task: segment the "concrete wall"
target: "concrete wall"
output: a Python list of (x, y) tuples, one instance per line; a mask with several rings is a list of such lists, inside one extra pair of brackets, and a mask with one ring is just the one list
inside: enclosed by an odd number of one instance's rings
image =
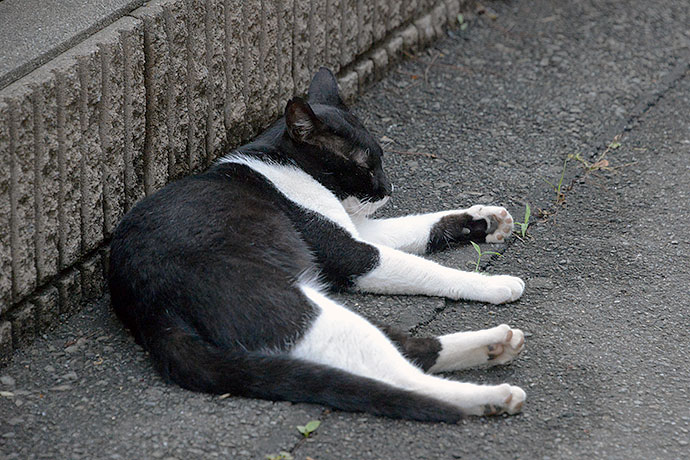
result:
[(458, 13), (465, 0), (155, 0), (127, 15), (0, 91), (0, 360), (58, 320), (59, 315), (76, 311), (82, 303), (103, 294), (109, 236), (122, 216), (140, 199), (174, 179), (204, 169), (227, 150), (248, 140), (280, 115), (288, 98), (305, 92), (311, 75), (322, 64), (336, 71), (344, 98), (351, 100), (407, 52), (429, 44)]

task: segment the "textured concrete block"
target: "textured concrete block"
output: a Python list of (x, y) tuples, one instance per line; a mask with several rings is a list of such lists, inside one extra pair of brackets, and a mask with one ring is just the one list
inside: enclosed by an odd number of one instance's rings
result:
[(373, 42), (373, 25), (375, 2), (370, 0), (366, 0), (364, 1), (357, 1), (357, 19), (358, 23), (357, 40), (357, 55), (358, 55), (368, 50), (371, 46)]
[(423, 14), (425, 13), (429, 13), (434, 7), (437, 0), (417, 0), (418, 5), (417, 8), (417, 12)]
[(359, 21), (357, 0), (341, 0), (341, 50), (341, 67), (345, 67), (353, 61), (358, 52), (358, 35)]
[(39, 285), (43, 284), (50, 278), (56, 275), (58, 271), (59, 251), (59, 207), (60, 181), (58, 161), (59, 153), (58, 130), (58, 88), (57, 79), (54, 74), (44, 69), (38, 69), (32, 76), (34, 81), (32, 97), (34, 114), (35, 160), (36, 238), (36, 264), (38, 281)]
[[(187, 139), (189, 128), (189, 114), (187, 108), (187, 56), (185, 51), (187, 42), (186, 7), (185, 2), (171, 1), (164, 1), (158, 5), (163, 10), (161, 22), (160, 15), (153, 10), (147, 23), (150, 24), (151, 30), (150, 42), (153, 49), (159, 50), (154, 58), (164, 60), (160, 65), (160, 70), (165, 69), (164, 75), (159, 79), (152, 79), (152, 91), (165, 109), (164, 117), (167, 133), (168, 151), (168, 180), (182, 177), (189, 174), (191, 166), (190, 154), (188, 147)], [(150, 3), (151, 9), (156, 5)]]
[(109, 246), (105, 246), (99, 249), (99, 253), (102, 261), (103, 273), (104, 280), (107, 280), (108, 278), (110, 263), (110, 250)]
[(346, 72), (338, 78), (338, 82), (340, 94), (345, 103), (349, 104), (354, 102), (356, 98), (358, 90), (358, 74), (354, 71), (351, 70)]
[(448, 20), (446, 5), (444, 3), (440, 3), (434, 7), (431, 12), (432, 27), (434, 28), (435, 38), (438, 38), (443, 36), (445, 32), (445, 28)]
[(82, 151), (80, 147), (82, 131), (80, 121), (80, 84), (76, 62), (71, 60), (65, 64), (61, 59), (54, 70), (58, 84), (57, 103), (58, 137), (58, 165), (60, 185), (58, 199), (59, 233), (58, 237), (59, 259), (60, 270), (68, 267), (74, 263), (80, 255), (82, 238), (81, 231), (81, 161)]
[(61, 276), (55, 283), (58, 289), (59, 299), (59, 308), (60, 314), (70, 314), (75, 312), (80, 308), (82, 300), (81, 275), (78, 269), (71, 269)]
[(457, 0), (444, 0), (445, 8), (446, 6), (447, 23), (454, 26), (457, 25), (457, 17), (460, 12), (460, 2)]
[(144, 82), (145, 65), (143, 24), (139, 24), (135, 30), (130, 32), (125, 31), (121, 32), (121, 38), (123, 50), (123, 97), (124, 105), (123, 109), (124, 145), (123, 153), (125, 169), (124, 173), (125, 199), (125, 211), (129, 210), (144, 194), (144, 145), (146, 117), (145, 119), (146, 98)]
[(391, 4), (396, 2), (391, 2), (387, 0), (376, 0), (374, 3), (374, 11), (372, 23), (373, 31), (373, 41), (377, 42), (381, 40), (386, 36), (389, 19)]
[(320, 64), (330, 69), (336, 75), (340, 69), (340, 62), (342, 15), (342, 0), (327, 0), (325, 3), (325, 12), (327, 20), (324, 21), (325, 29), (325, 38), (326, 44), (324, 56), (324, 62)]
[(80, 268), (82, 292), (82, 301), (88, 301), (100, 297), (103, 293), (104, 285), (104, 274), (102, 257), (100, 253), (96, 253), (83, 262)]
[(356, 63), (354, 71), (357, 73), (358, 79), (358, 92), (361, 93), (373, 83), (374, 79), (374, 65), (372, 60), (368, 59), (363, 59)]
[(209, 107), (207, 94), (208, 90), (209, 71), (206, 65), (206, 45), (205, 22), (207, 1), (202, 0), (186, 0), (187, 10), (188, 32), (187, 43), (188, 77), (189, 82), (188, 89), (189, 132), (188, 138), (192, 160), (197, 159), (192, 171), (197, 172), (203, 170), (210, 164), (211, 159), (207, 150), (207, 124)]
[(419, 39), (419, 33), (417, 28), (412, 24), (411, 24), (401, 31), (400, 35), (403, 41), (403, 51), (412, 53), (416, 52), (419, 48), (420, 44)]
[(309, 17), (309, 29), (310, 43), (308, 56), (310, 76), (314, 74), (318, 69), (325, 64), (326, 60), (327, 34), (327, 23), (332, 20), (327, 15), (327, 2), (323, 0), (311, 0), (311, 5)]
[(261, 10), (260, 2), (250, 1), (244, 1), (241, 8), (243, 24), (240, 36), (242, 41), (243, 65), (242, 87), (247, 107), (246, 117), (253, 135), (258, 133), (263, 122), (263, 85), (264, 81), (263, 68), (260, 64), (261, 22), (260, 18)]
[(0, 100), (0, 230), (0, 276), (0, 315), (7, 311), (11, 304), (12, 290), (12, 282), (11, 227), (11, 201), (10, 197), (11, 179), (11, 157), (12, 153), (10, 139), (10, 108), (8, 103)]
[(144, 175), (144, 190), (147, 195), (162, 187), (167, 181), (170, 175), (172, 151), (170, 145), (167, 120), (169, 99), (168, 94), (170, 72), (169, 67), (169, 59), (170, 51), (166, 36), (164, 12), (159, 1), (134, 11), (134, 15), (143, 21), (143, 28), (145, 67), (146, 116), (145, 121), (146, 130), (143, 161)]
[(431, 14), (426, 14), (426, 15), (414, 21), (414, 26), (417, 28), (419, 40), (419, 46), (423, 48), (427, 46), (435, 39), (436, 33), (433, 26), (432, 22), (432, 18)]
[[(224, 115), (227, 137), (229, 145), (239, 145), (249, 138), (251, 131), (247, 118), (247, 108), (244, 90), (244, 50), (242, 41), (243, 29), (242, 0), (225, 0), (225, 67), (226, 89)], [(292, 56), (292, 28), (285, 32), (290, 37), (289, 56)], [(290, 92), (292, 91), (291, 60), (290, 65), (290, 74), (289, 78)], [(289, 10), (283, 10), (292, 16), (292, 2), (289, 1)]]
[[(206, 0), (205, 30), (207, 82), (206, 96), (207, 100), (206, 135), (206, 155), (207, 165), (216, 160), (227, 142), (227, 138), (224, 117), (224, 107), (226, 83), (225, 76), (225, 55), (224, 51), (225, 37), (225, 27), (224, 0)], [(275, 10), (272, 14), (275, 20)], [(275, 69), (275, 61), (272, 64)]]
[(57, 321), (59, 313), (59, 293), (57, 287), (53, 286), (50, 286), (37, 295), (32, 301), (36, 308), (36, 324), (37, 332), (44, 331), (53, 326)]
[(384, 44), (388, 57), (389, 65), (394, 65), (402, 59), (403, 55), (403, 38), (401, 34), (397, 34), (392, 37)]
[(294, 0), (293, 41), (293, 77), (295, 88), (294, 94), (299, 95), (304, 95), (307, 91), (311, 75), (309, 64), (309, 50), (310, 46), (309, 19), (311, 8), (311, 0)]
[(396, 1), (388, 3), (388, 14), (386, 20), (386, 28), (389, 33), (401, 25), (403, 21), (403, 17), (402, 10), (404, 6), (405, 1)]
[(408, 21), (412, 19), (416, 16), (418, 12), (419, 2), (420, 0), (407, 0), (402, 3), (401, 10), (403, 17), (402, 23)]
[(10, 96), (9, 102), (10, 110), (10, 168), (11, 176), (10, 201), (12, 212), (11, 224), (9, 229), (12, 255), (12, 283), (13, 303), (17, 302), (26, 296), (36, 287), (37, 277), (35, 255), (36, 248), (35, 243), (36, 222), (35, 217), (35, 193), (34, 112), (28, 88), (17, 85), (11, 88), (9, 92)]
[(124, 86), (125, 62), (123, 44), (123, 34), (132, 33), (139, 28), (139, 21), (126, 17), (107, 28), (99, 34), (103, 40), (99, 44), (101, 60), (101, 99), (99, 127), (99, 142), (101, 147), (102, 157), (104, 236), (108, 237), (122, 218), (125, 208), (125, 187), (124, 183), (125, 171), (124, 157), (123, 153), (125, 132), (124, 125)]
[(389, 64), (388, 56), (385, 47), (380, 47), (372, 52), (370, 56), (372, 62), (374, 67), (374, 80), (380, 80), (384, 75), (388, 68)]
[[(292, 0), (281, 2), (277, 2), (278, 30), (278, 48), (277, 61), (279, 80), (279, 89), (278, 108), (279, 114), (283, 114), (287, 101), (294, 95), (294, 85), (292, 64), (293, 62), (293, 39), (292, 34), (294, 26), (294, 4)], [(338, 47), (337, 59), (339, 60), (339, 45)]]
[(12, 343), (12, 327), (11, 322), (7, 321), (0, 321), (0, 363), (4, 363), (10, 360), (13, 348)]
[(261, 16), (260, 64), (262, 68), (261, 72), (264, 79), (262, 96), (263, 95), (262, 125), (267, 126), (276, 119), (281, 111), (279, 108), (279, 81), (281, 77), (278, 73), (278, 54), (279, 50), (278, 35), (278, 2), (266, 1), (261, 1), (261, 7), (262, 11)]
[(82, 252), (87, 252), (97, 247), (103, 241), (103, 209), (102, 154), (98, 137), (100, 116), (99, 111), (99, 102), (101, 95), (101, 61), (100, 54), (97, 49), (84, 43), (73, 51), (81, 53), (77, 60), (79, 64), (80, 93), (80, 118), (82, 133), (80, 145), (82, 153), (81, 160), (81, 210), (82, 232)]
[(8, 314), (8, 318), (12, 324), (12, 337), (13, 347), (16, 348), (31, 341), (35, 336), (36, 332), (35, 311), (35, 307), (31, 302), (26, 302), (17, 306)]

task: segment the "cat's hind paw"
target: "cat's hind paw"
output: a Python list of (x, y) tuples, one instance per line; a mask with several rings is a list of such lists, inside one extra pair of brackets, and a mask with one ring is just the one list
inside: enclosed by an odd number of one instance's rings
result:
[(520, 387), (503, 384), (496, 387), (497, 393), (496, 398), (498, 401), (487, 404), (483, 406), (483, 415), (496, 415), (505, 413), (511, 415), (521, 412), (524, 402), (526, 399), (526, 393)]
[(508, 211), (503, 207), (494, 206), (474, 205), (465, 211), (475, 220), (484, 219), (487, 224), (485, 240), (488, 243), (502, 243), (513, 233), (514, 220)]
[(488, 365), (498, 365), (507, 364), (518, 356), (524, 349), (525, 342), (524, 337), (524, 333), (518, 329), (512, 329), (507, 325), (503, 324), (495, 328), (497, 334), (502, 334), (502, 336), (497, 342), (487, 345)]

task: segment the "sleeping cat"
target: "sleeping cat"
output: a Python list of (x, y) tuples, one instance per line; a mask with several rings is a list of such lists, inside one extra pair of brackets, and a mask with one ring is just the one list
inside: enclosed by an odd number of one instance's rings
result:
[(388, 219), (371, 219), (367, 217), (388, 200), (392, 187), (382, 168), (382, 149), (340, 99), (335, 77), (324, 67), (312, 78), (307, 101), (295, 97), (286, 104), (285, 116), (254, 141), (232, 152), (204, 173), (178, 180), (138, 203), (119, 224), (111, 243), (109, 283), (114, 311), (148, 352), (163, 378), (191, 390), (297, 402), (317, 403), (340, 409), (415, 420), (457, 422), (463, 415), (517, 413), (525, 400), (524, 390), (507, 384), (490, 386), (462, 383), (428, 374), (472, 367), (508, 363), (524, 349), (524, 333), (504, 325), (485, 330), (418, 339), (388, 327), (378, 327), (328, 297), (327, 289), (345, 289), (386, 294), (415, 294), (498, 303), (514, 301), (521, 296), (525, 284), (517, 277), (484, 275), (453, 270), (417, 256), (464, 242), (500, 242), (512, 233), (512, 218), (504, 208), (488, 206)]

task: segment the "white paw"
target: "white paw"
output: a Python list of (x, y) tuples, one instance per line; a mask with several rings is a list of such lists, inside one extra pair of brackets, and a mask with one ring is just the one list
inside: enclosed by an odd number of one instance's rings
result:
[(483, 280), (482, 293), (484, 294), (480, 300), (496, 304), (511, 302), (516, 300), (521, 297), (524, 291), (525, 283), (520, 278), (506, 275), (497, 275), (493, 276), (488, 276)]
[(520, 412), (526, 399), (526, 393), (520, 387), (503, 384), (496, 387), (496, 395), (493, 397), (497, 400), (483, 406), (483, 415), (496, 415), (504, 413), (512, 415)]
[(518, 329), (512, 329), (507, 325), (503, 324), (493, 329), (498, 337), (496, 341), (487, 345), (488, 365), (498, 365), (507, 364), (518, 356), (524, 349), (525, 342), (524, 337), (524, 333)]
[(503, 242), (512, 234), (513, 228), (513, 218), (505, 208), (496, 206), (492, 206), (474, 205), (465, 211), (476, 220), (481, 219), (485, 219), (487, 223), (486, 243), (499, 243)]

